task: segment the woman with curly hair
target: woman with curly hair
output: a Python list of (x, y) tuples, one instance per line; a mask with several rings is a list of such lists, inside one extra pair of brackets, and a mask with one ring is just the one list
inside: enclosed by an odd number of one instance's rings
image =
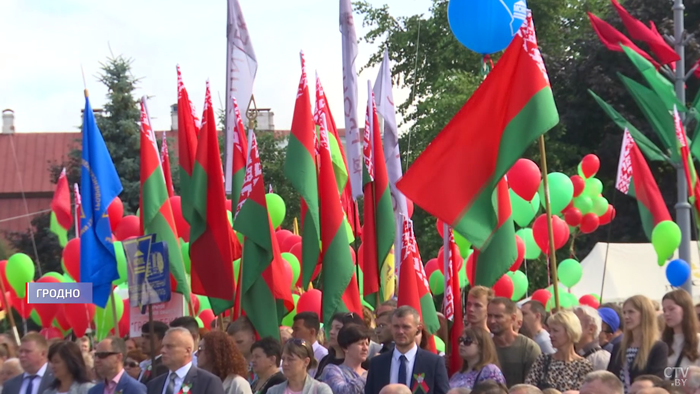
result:
[(220, 378), (223, 383), (224, 390), (226, 394), (252, 394), (251, 388), (246, 378), (248, 369), (246, 360), (238, 350), (232, 338), (222, 331), (212, 331), (205, 334), (202, 338), (198, 353), (198, 367), (207, 370)]

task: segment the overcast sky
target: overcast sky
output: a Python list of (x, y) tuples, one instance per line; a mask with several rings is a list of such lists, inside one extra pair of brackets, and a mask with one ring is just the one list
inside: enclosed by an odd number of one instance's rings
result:
[[(100, 65), (111, 53), (133, 58), (133, 75), (141, 80), (136, 95), (153, 96), (148, 103), (155, 130), (170, 129), (170, 105), (176, 103), (176, 64), (181, 64), (184, 82), (197, 109), (201, 112), (206, 79), (210, 79), (215, 108), (220, 108), (225, 87), (226, 51), (226, 0), (189, 1), (181, 0), (130, 0), (108, 1), (82, 0), (1, 0), (0, 5), (0, 109), (14, 109), (16, 132), (76, 131), (80, 123), (80, 112), (84, 105), (81, 65), (84, 71), (93, 107), (100, 108), (105, 100), (106, 88), (96, 80)], [(318, 71), (337, 124), (342, 128), (342, 70), (341, 37), (338, 26), (338, 0), (240, 0), (259, 64), (254, 93), (259, 108), (271, 108), (275, 115), (275, 129), (289, 129), (300, 72), (299, 51), (304, 49), (310, 78)], [(369, 0), (376, 6), (388, 4), (393, 15), (398, 16), (427, 13), (432, 2), (428, 0)], [(364, 71), (359, 78), (359, 103), (366, 103), (366, 80), (374, 82), (378, 69)], [(358, 69), (364, 65), (377, 46), (359, 43)], [(357, 37), (363, 37), (362, 19), (356, 16)], [(407, 92), (394, 92), (397, 103), (407, 98)], [(362, 104), (357, 114), (365, 113)]]

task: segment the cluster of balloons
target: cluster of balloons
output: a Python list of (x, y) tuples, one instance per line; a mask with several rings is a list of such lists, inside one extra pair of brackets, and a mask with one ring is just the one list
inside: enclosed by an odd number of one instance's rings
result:
[(587, 234), (596, 230), (599, 226), (608, 224), (615, 218), (615, 209), (602, 194), (603, 189), (603, 185), (601, 181), (595, 177), (600, 167), (600, 162), (598, 157), (593, 154), (587, 154), (578, 165), (578, 175), (571, 176), (571, 182), (574, 188), (574, 195), (573, 204), (569, 205), (563, 212), (566, 223), (573, 227), (578, 227), (582, 233)]
[[(560, 286), (559, 290), (560, 306), (563, 308), (570, 308), (582, 305), (586, 305), (596, 309), (600, 306), (600, 297), (596, 294), (590, 294), (584, 295), (577, 299), (575, 295), (564, 290)], [(539, 289), (532, 293), (531, 299), (542, 303), (548, 312), (555, 307), (555, 300), (553, 294), (554, 290), (554, 286), (552, 285), (545, 289)]]

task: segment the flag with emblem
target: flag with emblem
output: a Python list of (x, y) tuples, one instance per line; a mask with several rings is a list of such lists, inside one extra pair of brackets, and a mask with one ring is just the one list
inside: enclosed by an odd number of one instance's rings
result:
[[(191, 225), (193, 220), (194, 210), (193, 195), (194, 191), (191, 182), (197, 149), (197, 137), (199, 130), (198, 122), (194, 113), (194, 107), (191, 102), (187, 91), (184, 85), (180, 68), (178, 64), (177, 68), (178, 86), (178, 102), (177, 106), (178, 124), (178, 157), (180, 180), (179, 178), (182, 214), (186, 221)], [(181, 237), (187, 242), (189, 239), (189, 234), (182, 234)]]
[(445, 230), (443, 233), (445, 237), (444, 258), (444, 267), (445, 277), (443, 307), (443, 313), (448, 321), (451, 322), (450, 329), (450, 347), (451, 351), (448, 357), (447, 366), (451, 374), (461, 371), (463, 360), (459, 353), (459, 339), (464, 328), (460, 288), (459, 283), (459, 267), (463, 263), (460, 259), (459, 251), (454, 239), (453, 231), (445, 225)]
[(245, 179), (245, 172), (247, 156), (248, 143), (245, 129), (241, 113), (239, 109), (237, 100), (233, 97), (233, 107), (236, 120), (234, 126), (233, 140), (232, 177), (231, 202), (232, 210), (235, 211), (238, 204), (242, 186)]
[(685, 131), (683, 125), (683, 123), (681, 119), (676, 106), (674, 104), (673, 114), (675, 133), (678, 145), (679, 144), (681, 160), (683, 164), (687, 183), (689, 196), (693, 198), (693, 182), (692, 180), (693, 176), (691, 173), (692, 160), (690, 156), (689, 148)]
[(162, 133), (161, 153), (160, 157), (162, 169), (165, 177), (166, 188), (168, 192), (169, 197), (175, 196), (174, 188), (172, 178), (169, 156), (166, 133), (164, 130)]

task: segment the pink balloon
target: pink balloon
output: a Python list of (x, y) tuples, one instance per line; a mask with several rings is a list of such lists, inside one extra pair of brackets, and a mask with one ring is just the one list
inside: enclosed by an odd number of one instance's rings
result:
[(508, 184), (515, 193), (526, 201), (531, 201), (537, 192), (540, 185), (541, 177), (541, 173), (539, 167), (532, 160), (521, 158), (515, 163), (507, 173)]
[(297, 304), (297, 313), (306, 312), (314, 312), (318, 314), (320, 318), (323, 318), (321, 314), (321, 307), (322, 293), (318, 289), (313, 289), (306, 292), (299, 297)]

